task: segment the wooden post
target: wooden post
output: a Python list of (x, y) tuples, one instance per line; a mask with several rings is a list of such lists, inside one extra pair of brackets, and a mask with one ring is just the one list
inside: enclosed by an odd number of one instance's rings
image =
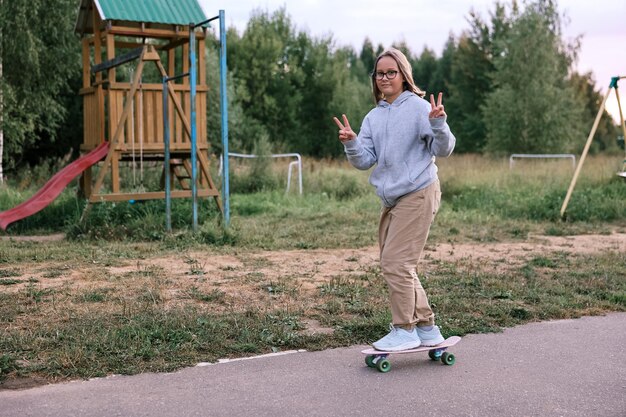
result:
[(90, 43), (88, 38), (82, 38), (82, 55), (83, 77), (83, 81), (82, 88), (89, 88), (91, 85), (90, 62)]
[[(90, 60), (90, 42), (88, 38), (82, 38), (82, 55), (83, 79), (82, 88), (89, 88), (91, 85)], [(89, 198), (91, 192), (92, 168), (88, 167), (81, 175), (79, 183), (79, 189), (81, 190), (85, 197)], [(93, 132), (89, 127), (90, 124), (96, 122), (95, 120), (88, 120), (90, 114), (84, 114), (84, 130), (83, 135), (87, 132)], [(83, 98), (83, 111), (87, 113), (86, 105), (84, 104), (85, 98)], [(83, 139), (83, 143), (88, 144), (88, 139), (84, 136)]]
[[(106, 133), (105, 110), (104, 90), (102, 84), (102, 73), (95, 74), (96, 92), (98, 111), (97, 112), (99, 120), (97, 120), (98, 128), (100, 135), (99, 142), (101, 143), (105, 141)], [(94, 40), (94, 65), (102, 63), (102, 44), (101, 39), (102, 35), (100, 29), (101, 20), (96, 12), (93, 16)]]
[(198, 51), (197, 55), (198, 59), (198, 69), (197, 84), (204, 87), (207, 83), (206, 78), (206, 56), (205, 41), (202, 37), (197, 40), (198, 47)]
[[(617, 84), (616, 83), (615, 89), (618, 106), (620, 117), (620, 122), (622, 130), (622, 135), (624, 139), (625, 140), (624, 145), (625, 154), (622, 166), (622, 173), (623, 175), (626, 170), (626, 127), (623, 115)], [(619, 79), (626, 78), (626, 76), (623, 76)]]
[(112, 193), (120, 193), (120, 187), (119, 164), (119, 153), (116, 152), (111, 160), (111, 189)]
[[(115, 40), (113, 35), (107, 32), (106, 35), (106, 50), (107, 62), (115, 58)], [(116, 81), (116, 71), (115, 67), (113, 67), (108, 69), (107, 77), (110, 85), (115, 85)]]
[(168, 59), (167, 63), (169, 74), (169, 76), (174, 76), (176, 73), (176, 61), (175, 56), (176, 58), (175, 50), (173, 49), (169, 49), (168, 52)]
[[(94, 65), (100, 64), (102, 61), (102, 35), (100, 29), (100, 24), (101, 22), (96, 12), (93, 15), (94, 44)], [(100, 83), (102, 80), (102, 73), (97, 73), (95, 77), (96, 83)]]
[[(185, 113), (171, 82), (168, 82), (168, 91), (171, 97), (177, 111), (180, 116), (182, 121), (183, 121), (183, 125), (187, 134), (190, 135), (191, 133), (191, 129), (189, 121), (185, 116)], [(156, 64), (160, 72), (161, 76), (167, 77), (167, 74), (163, 66), (160, 61), (155, 61), (155, 65)]]
[[(612, 81), (605, 95), (597, 115), (581, 156), (578, 162), (576, 169), (560, 211), (561, 218), (563, 219), (565, 212), (584, 162), (603, 113), (605, 108), (606, 102), (610, 94), (614, 84)], [(618, 84), (615, 81), (615, 86)]]
[[(182, 63), (182, 72), (185, 73), (189, 72), (189, 62), (188, 60), (183, 58)], [(189, 55), (189, 44), (187, 43), (183, 45), (183, 57), (188, 57)], [(188, 85), (189, 81), (188, 77), (186, 77), (182, 79), (183, 84)]]

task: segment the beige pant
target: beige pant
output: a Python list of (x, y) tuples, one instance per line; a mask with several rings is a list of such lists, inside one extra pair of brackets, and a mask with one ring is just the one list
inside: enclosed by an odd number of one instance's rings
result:
[(383, 207), (381, 214), (379, 228), (379, 236), (380, 256), (382, 272), (388, 286), (391, 304), (392, 322), (395, 326), (408, 327), (415, 325), (434, 325), (434, 314), (430, 306), (425, 292), (417, 275), (416, 269), (427, 239), (431, 225), (439, 208), (441, 197), (440, 185), (438, 180), (427, 187), (402, 197), (394, 207)]

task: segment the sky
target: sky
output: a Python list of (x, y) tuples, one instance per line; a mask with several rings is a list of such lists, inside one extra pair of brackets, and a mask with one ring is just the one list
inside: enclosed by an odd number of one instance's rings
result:
[[(304, 30), (315, 38), (331, 34), (337, 46), (351, 45), (359, 52), (365, 38), (369, 37), (374, 44), (389, 47), (395, 41), (404, 40), (415, 55), (419, 54), (426, 46), (440, 56), (446, 41), (451, 33), (456, 37), (471, 26), (466, 21), (471, 9), (475, 10), (485, 20), (489, 20), (489, 12), (494, 10), (494, 0), (275, 0), (199, 0), (208, 18), (216, 16), (223, 8), (227, 27), (236, 27), (242, 34), (253, 11), (257, 9), (272, 12), (284, 6), (297, 30)], [(582, 34), (581, 48), (576, 68), (580, 73), (592, 72), (603, 96), (607, 92), (611, 77), (619, 75), (626, 76), (626, 0), (562, 0), (558, 2), (560, 12), (566, 16), (563, 26), (564, 38), (569, 41)], [(614, 89), (607, 100), (607, 109), (619, 122), (619, 112)], [(626, 95), (622, 94), (620, 98), (624, 115), (626, 118)], [(626, 78), (619, 84), (626, 87)], [(509, 4), (510, 0), (505, 0), (501, 3)]]

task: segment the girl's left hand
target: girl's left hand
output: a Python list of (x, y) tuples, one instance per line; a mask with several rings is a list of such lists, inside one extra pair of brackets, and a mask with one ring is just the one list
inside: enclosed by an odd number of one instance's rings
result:
[(441, 91), (438, 95), (437, 105), (435, 103), (433, 94), (430, 95), (431, 110), (429, 114), (429, 118), (436, 118), (445, 117), (447, 116), (444, 110), (444, 107), (442, 103), (442, 93)]
[(334, 121), (339, 128), (339, 139), (342, 143), (345, 142), (356, 139), (357, 135), (352, 129), (350, 125), (346, 115), (344, 113), (342, 116), (344, 123), (342, 124), (337, 117), (333, 117)]

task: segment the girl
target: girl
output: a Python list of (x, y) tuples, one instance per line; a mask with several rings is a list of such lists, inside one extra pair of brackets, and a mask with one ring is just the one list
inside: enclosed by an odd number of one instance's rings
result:
[(455, 138), (446, 122), (446, 116), (440, 92), (436, 104), (432, 94), (429, 103), (423, 99), (424, 93), (414, 83), (410, 64), (403, 52), (392, 48), (378, 56), (372, 76), (373, 94), (377, 106), (366, 115), (358, 135), (352, 130), (346, 115), (342, 115), (343, 123), (334, 116), (334, 120), (339, 128), (339, 140), (343, 143), (348, 160), (356, 169), (366, 170), (377, 164), (370, 176), (370, 180), (383, 204), (379, 225), (379, 240), (381, 268), (390, 293), (392, 323), (391, 332), (373, 344), (377, 350), (396, 351), (423, 346), (434, 346), (444, 341), (423, 288), (417, 275), (416, 268), (428, 236), (430, 226), (439, 207), (441, 195), (435, 160), (435, 156), (448, 157), (455, 147)]

